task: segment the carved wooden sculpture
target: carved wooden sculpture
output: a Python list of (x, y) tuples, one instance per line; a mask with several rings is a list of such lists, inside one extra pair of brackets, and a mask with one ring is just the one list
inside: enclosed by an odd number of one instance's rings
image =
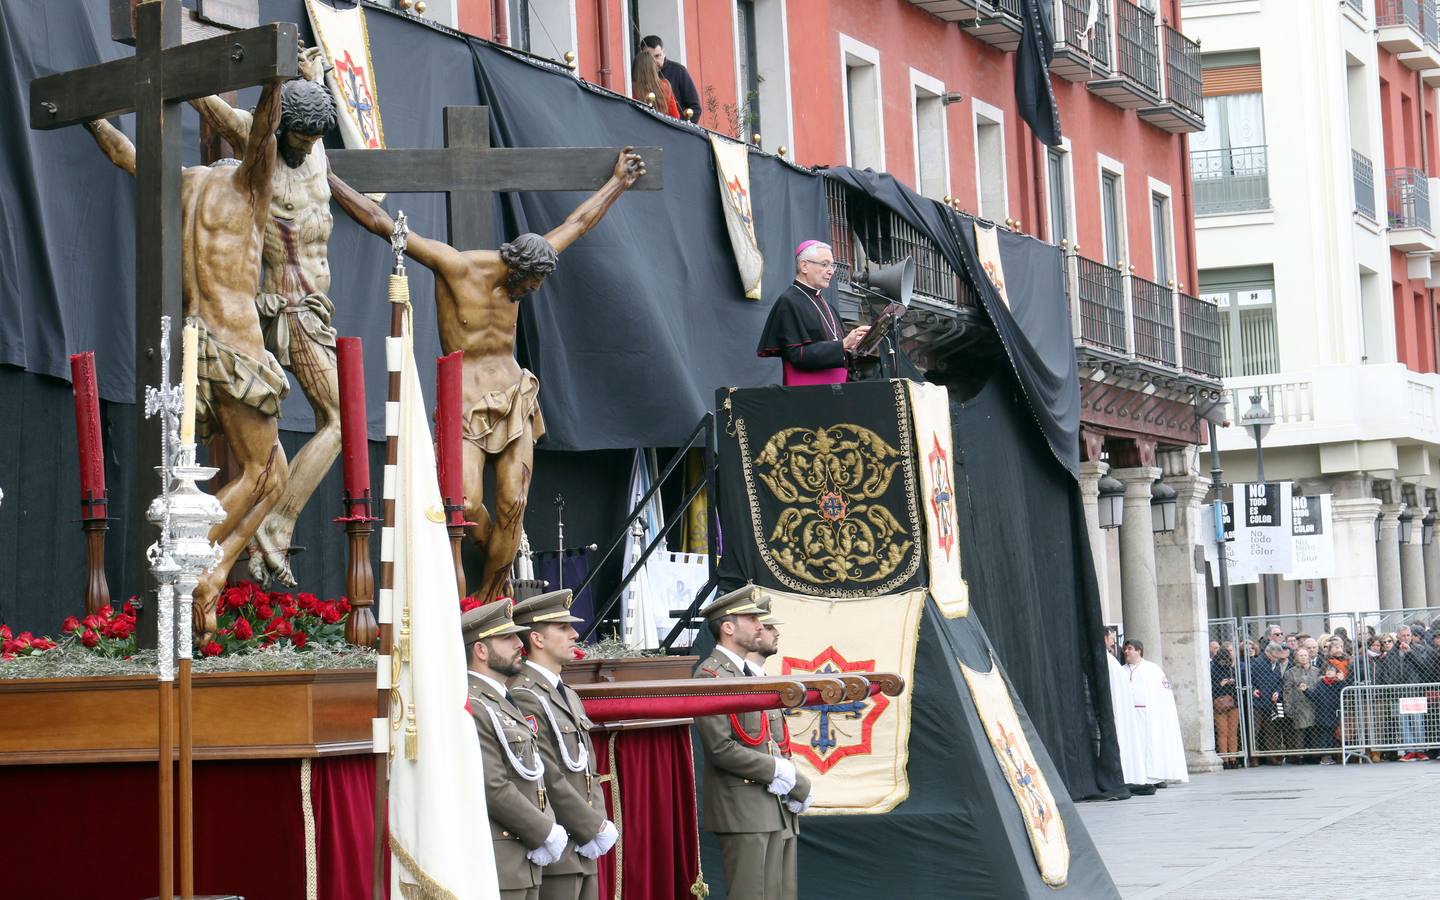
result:
[[(288, 475), (285, 453), (278, 440), (277, 417), (289, 384), (278, 362), (265, 347), (253, 292), (260, 277), (262, 232), (268, 218), (282, 78), (266, 82), (241, 161), (185, 168), (182, 177), (182, 280), (185, 317), (201, 326), (201, 342), (197, 396), (197, 427), (202, 435), (215, 428), (223, 432), (241, 473), (217, 493), (227, 516), (208, 536), (222, 547), (222, 559), (193, 592), (195, 632), (201, 642), (208, 641), (216, 629), (216, 598), (231, 567), (285, 489)], [(86, 125), (111, 162), (135, 175), (135, 147), (125, 135), (101, 118)]]
[[(440, 337), (444, 352), (464, 351), (464, 461), (466, 518), (475, 523), (469, 533), (484, 550), (484, 579), (475, 594), (488, 599), (507, 592), (511, 566), (518, 548), (532, 469), (534, 442), (545, 432), (538, 405), (538, 379), (518, 365), (513, 354), (520, 299), (538, 288), (555, 267), (559, 253), (596, 225), (619, 196), (646, 172), (642, 158), (626, 147), (618, 156), (611, 178), (548, 235), (525, 234), (495, 250), (458, 251), (449, 245), (411, 233), (407, 248), (409, 256), (434, 272)], [(334, 200), (361, 225), (387, 240), (393, 228), (392, 219), (382, 208), (335, 177), (330, 178)], [(495, 494), (492, 515), (482, 502), (485, 467), (494, 467)]]

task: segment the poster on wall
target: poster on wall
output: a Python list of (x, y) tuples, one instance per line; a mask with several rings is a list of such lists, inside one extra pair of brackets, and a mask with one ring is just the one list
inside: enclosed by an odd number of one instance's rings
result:
[[(1259, 583), (1259, 572), (1246, 551), (1248, 547), (1248, 537), (1242, 523), (1237, 523), (1234, 513), (1234, 504), (1230, 501), (1223, 501), (1221, 505), (1225, 540), (1223, 544), (1227, 562), (1227, 577), (1231, 585)], [(1212, 584), (1219, 584), (1219, 556), (1213, 527), (1203, 529), (1204, 557), (1209, 565)]]
[(1294, 497), (1292, 501), (1292, 564), (1284, 577), (1288, 580), (1310, 580), (1328, 578), (1334, 575), (1334, 552), (1331, 509), (1332, 495), (1325, 494), (1316, 496)]
[(1242, 502), (1238, 513), (1244, 534), (1237, 528), (1237, 556), (1248, 557), (1256, 572), (1266, 574), (1284, 574), (1291, 566), (1292, 542), (1291, 526), (1292, 514), (1292, 483), (1288, 481), (1240, 485)]

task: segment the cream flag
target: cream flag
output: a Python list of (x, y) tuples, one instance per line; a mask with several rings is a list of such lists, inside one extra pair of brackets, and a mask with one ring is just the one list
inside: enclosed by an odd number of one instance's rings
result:
[(974, 223), (974, 232), (979, 263), (998, 292), (1000, 298), (1007, 308), (1010, 306), (998, 242), (999, 230), (997, 226), (983, 224), (977, 219)]
[(764, 260), (758, 245), (751, 201), (748, 161), (749, 146), (712, 134), (710, 138), (729, 237), (747, 299), (760, 300)]
[(380, 658), (382, 689), (388, 673), (391, 691), (388, 729), (390, 846), (393, 854), (390, 897), (486, 900), (500, 896), (491, 852), (477, 852), (476, 834), (488, 834), (482, 758), (473, 720), (466, 708), (468, 698), (466, 668), (460, 628), (460, 608), (426, 408), (415, 363), (410, 311), (406, 308), (402, 337), (387, 340), (387, 358), (401, 363), (397, 466), (386, 478), (385, 498), (395, 498), (394, 533), (382, 535), (382, 559), (393, 558), (393, 596), (381, 598), (395, 624), (394, 656)]
[(873, 814), (889, 812), (909, 796), (907, 766), (913, 678), (919, 623), (924, 607), (925, 590), (861, 599), (821, 599), (767, 589), (776, 618), (782, 622), (779, 653), (767, 660), (767, 674), (895, 672), (906, 679), (906, 690), (894, 698), (878, 694), (862, 700), (785, 711), (793, 762), (813, 781), (815, 800), (809, 814)]
[(924, 510), (926, 529), (926, 556), (929, 578), (929, 590), (938, 607), (948, 619), (968, 615), (968, 587), (963, 577), (958, 532), (958, 521), (954, 482), (954, 460), (948, 390), (941, 385), (906, 381), (911, 403), (920, 485), (920, 503)]
[(1008, 783), (1030, 841), (1037, 866), (1045, 883), (1055, 887), (1064, 886), (1068, 877), (1069, 852), (1066, 831), (1053, 795), (1024, 734), (1007, 685), (992, 656), (990, 671), (982, 673), (969, 668), (957, 659), (974, 701), (983, 727), (1001, 770)]
[(337, 105), (340, 130), (345, 147), (352, 149), (379, 149), (385, 146), (382, 121), (378, 101), (378, 86), (371, 57), (364, 11), (359, 3), (347, 9), (338, 9), (320, 0), (306, 0), (307, 13), (318, 45), (323, 51), (331, 67), (325, 80)]

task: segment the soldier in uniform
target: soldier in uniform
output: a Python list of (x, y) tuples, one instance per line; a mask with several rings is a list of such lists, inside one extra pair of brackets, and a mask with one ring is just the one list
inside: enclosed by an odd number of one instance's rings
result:
[(476, 725), (484, 761), (487, 807), (501, 900), (539, 900), (542, 868), (560, 859), (568, 839), (565, 829), (557, 823), (547, 803), (544, 763), (534, 735), (506, 685), (506, 680), (520, 671), (523, 664), (520, 635), (527, 629), (513, 622), (511, 600), (501, 599), (466, 612), (460, 619), (469, 673), (469, 708)]
[(559, 860), (546, 868), (540, 892), (540, 900), (595, 900), (599, 897), (596, 858), (611, 850), (620, 835), (614, 824), (608, 820), (589, 731), (592, 725), (577, 694), (560, 679), (565, 660), (571, 660), (578, 635), (573, 623), (584, 621), (570, 614), (572, 591), (562, 590), (538, 595), (515, 605), (514, 622), (530, 629), (523, 639), (529, 655), (520, 672), (510, 680), (511, 691), (535, 734), (544, 760), (546, 793), (556, 819), (571, 837)]
[[(727, 895), (748, 900), (778, 900), (794, 896), (796, 858), (794, 850), (794, 822), (784, 802), (798, 781), (795, 766), (781, 751), (769, 714), (763, 712), (697, 717), (696, 726), (704, 751), (703, 777), (704, 827), (717, 836), (726, 875)], [(760, 649), (763, 636), (761, 617), (769, 612), (759, 589), (751, 585), (718, 598), (701, 611), (716, 642), (715, 651), (698, 667), (700, 677), (737, 678), (762, 674), (745, 656)]]

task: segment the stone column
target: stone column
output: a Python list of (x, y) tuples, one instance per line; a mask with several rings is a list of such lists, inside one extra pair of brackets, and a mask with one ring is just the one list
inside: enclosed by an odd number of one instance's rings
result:
[(1400, 552), (1398, 536), (1398, 515), (1404, 508), (1404, 503), (1383, 503), (1380, 508), (1380, 538), (1376, 545), (1379, 603), (1380, 610), (1396, 610), (1402, 608), (1402, 590)]
[(1407, 609), (1420, 609), (1426, 606), (1426, 591), (1424, 557), (1424, 548), (1422, 542), (1422, 520), (1428, 510), (1423, 506), (1416, 506), (1409, 509), (1413, 516), (1411, 523), (1409, 540), (1400, 546), (1402, 595), (1403, 607)]
[(1202, 505), (1210, 482), (1199, 474), (1193, 447), (1163, 454), (1160, 461), (1165, 472), (1165, 483), (1177, 492), (1176, 529), (1171, 533), (1154, 535), (1159, 617), (1164, 668), (1175, 697), (1189, 772), (1214, 772), (1221, 767), (1214, 745), (1213, 710), (1208, 651), (1209, 636), (1207, 594), (1202, 540), (1205, 528), (1213, 528), (1209, 508)]
[(1431, 544), (1423, 545), (1423, 559), (1425, 575), (1427, 606), (1432, 607), (1440, 606), (1440, 541), (1432, 538)]
[(1328, 579), (1327, 599), (1330, 612), (1365, 612), (1378, 610), (1380, 593), (1375, 534), (1375, 521), (1381, 510), (1381, 501), (1370, 496), (1342, 499), (1337, 495), (1332, 500), (1332, 521), (1334, 533), (1335, 574)]
[(1139, 466), (1131, 468), (1114, 469), (1111, 474), (1125, 485), (1124, 509), (1120, 540), (1122, 609), (1125, 637), (1139, 639), (1145, 647), (1145, 658), (1164, 667), (1158, 603), (1155, 562), (1155, 545), (1150, 512), (1151, 486), (1161, 473), (1160, 467)]
[(1110, 575), (1109, 571), (1106, 532), (1100, 526), (1098, 510), (1098, 482), (1110, 469), (1109, 463), (1101, 461), (1081, 462), (1079, 480), (1090, 548), (1098, 586), (1102, 612), (1107, 608)]

